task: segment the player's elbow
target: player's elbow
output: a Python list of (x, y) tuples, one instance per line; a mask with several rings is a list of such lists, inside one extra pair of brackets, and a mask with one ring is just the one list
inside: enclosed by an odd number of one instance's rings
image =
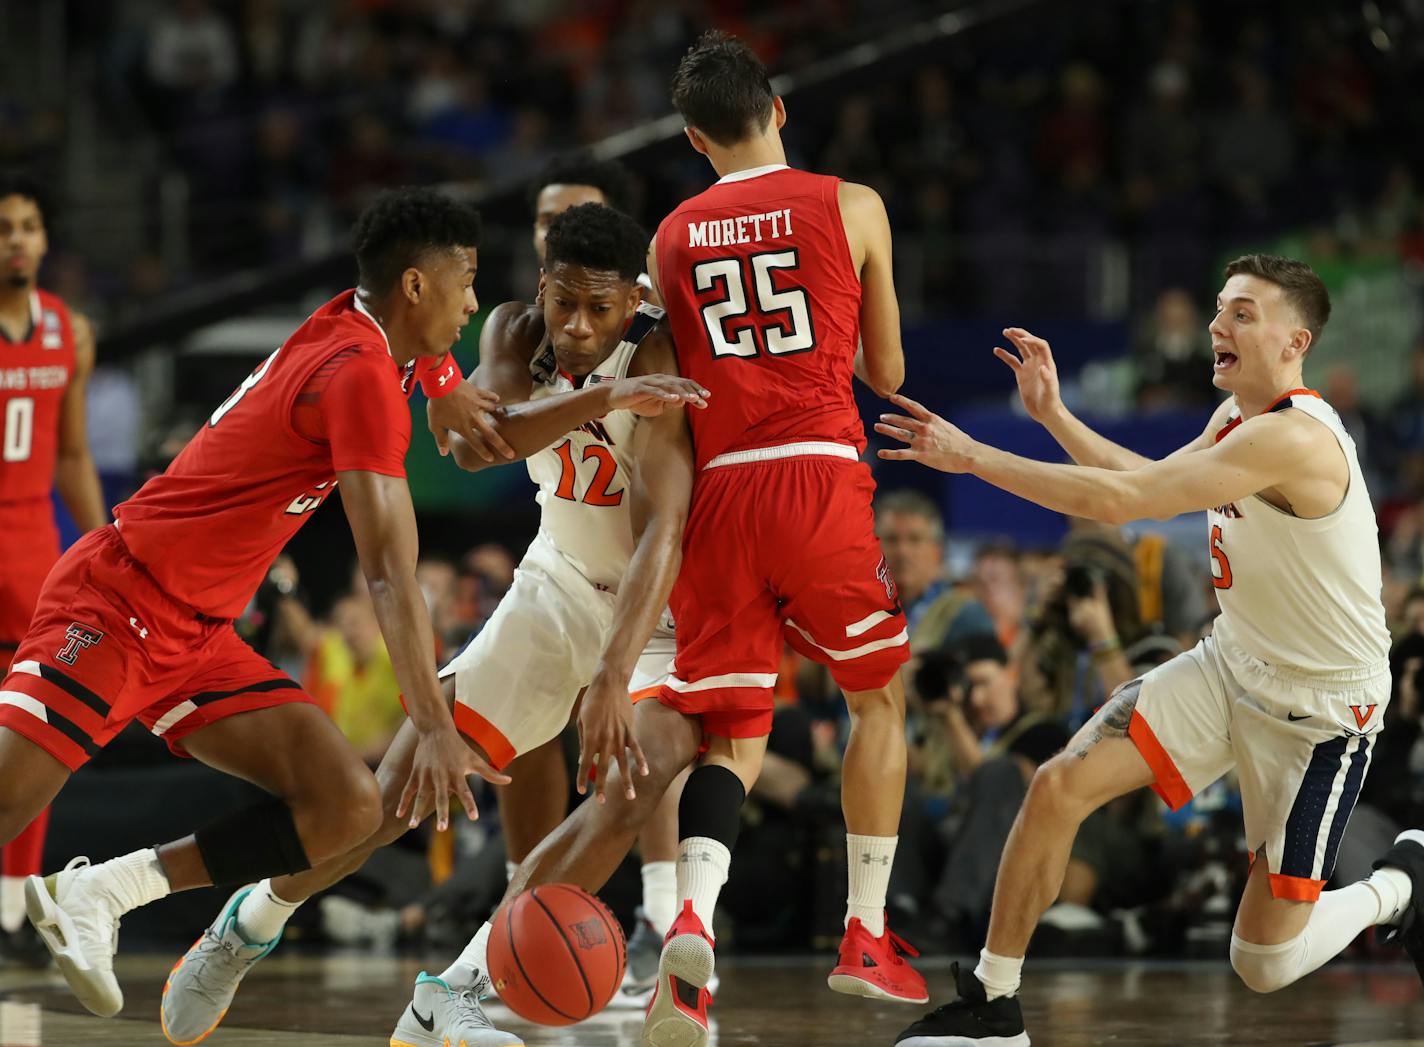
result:
[(869, 385), (876, 394), (883, 398), (888, 398), (899, 391), (905, 380), (905, 369), (903, 358), (889, 362), (874, 362), (867, 360), (866, 371)]
[(1101, 499), (1096, 511), (1091, 515), (1099, 521), (1114, 526), (1121, 526), (1143, 517), (1131, 497), (1121, 492), (1111, 491)]

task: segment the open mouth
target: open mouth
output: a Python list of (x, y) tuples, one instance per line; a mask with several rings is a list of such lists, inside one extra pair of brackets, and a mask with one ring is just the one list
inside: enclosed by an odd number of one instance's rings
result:
[(1220, 350), (1215, 350), (1214, 370), (1219, 373), (1230, 369), (1238, 363), (1238, 358), (1235, 354), (1228, 351)]

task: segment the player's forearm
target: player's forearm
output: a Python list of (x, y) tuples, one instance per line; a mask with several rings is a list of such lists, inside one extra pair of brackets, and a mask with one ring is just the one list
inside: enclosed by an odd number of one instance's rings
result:
[(854, 361), (854, 373), (861, 382), (882, 397), (888, 397), (899, 390), (904, 381), (905, 369), (903, 354), (892, 354), (887, 358), (868, 356), (863, 344), (858, 348)]
[(424, 597), (414, 578), (413, 567), (403, 572), (378, 568), (375, 573), (367, 571), (367, 580), (375, 612), (409, 716), (417, 729), (422, 733), (450, 722), (450, 713), (442, 694), (434, 663), (435, 649), (434, 634)]
[[(531, 401), (502, 406), (492, 413), (492, 420), (498, 433), (515, 452), (518, 461), (544, 449), (569, 432), (610, 412), (610, 384), (594, 384), (584, 389)], [(479, 457), (465, 440), (452, 433), (452, 451), (458, 464), (467, 471), (478, 471), (491, 465), (502, 464), (510, 460), (501, 458), (491, 463)]]
[(1074, 466), (1034, 461), (976, 442), (969, 454), (969, 471), (994, 486), (1052, 510), (1074, 516), (1118, 525), (1143, 516), (1136, 509), (1136, 498), (1120, 471), (1091, 466)]
[(109, 518), (104, 506), (101, 486), (90, 454), (85, 450), (74, 452), (60, 451), (56, 461), (54, 477), (55, 487), (76, 525), (84, 532), (107, 525)]
[(1151, 460), (1117, 444), (1096, 432), (1061, 405), (1058, 410), (1043, 420), (1043, 425), (1078, 465), (1123, 471), (1136, 469), (1149, 464)]
[(631, 677), (638, 659), (648, 642), (666, 605), (681, 564), (681, 519), (674, 521), (651, 521), (635, 549), (616, 599), (613, 621), (595, 674), (613, 677), (623, 686)]

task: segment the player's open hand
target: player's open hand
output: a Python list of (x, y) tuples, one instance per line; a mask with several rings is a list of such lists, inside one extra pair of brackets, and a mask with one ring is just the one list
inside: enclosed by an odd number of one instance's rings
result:
[(705, 410), (710, 392), (694, 381), (678, 376), (661, 374), (625, 378), (613, 383), (610, 390), (610, 410), (625, 409), (642, 416), (658, 416), (668, 407), (691, 405)]
[(627, 682), (600, 675), (595, 676), (585, 692), (579, 713), (580, 757), (576, 780), (579, 794), (585, 794), (591, 780), (598, 803), (605, 803), (605, 787), (610, 768), (617, 763), (621, 769), (625, 795), (630, 801), (636, 797), (634, 774), (648, 775), (648, 766), (633, 729), (633, 706), (627, 688)]
[(878, 452), (880, 458), (888, 460), (913, 460), (944, 472), (959, 473), (970, 471), (969, 454), (975, 442), (956, 427), (913, 400), (897, 394), (889, 398), (907, 414), (882, 414), (874, 429), (881, 434), (904, 442), (908, 447), (883, 449)]
[(449, 826), (450, 796), (456, 797), (471, 820), (478, 818), (478, 810), (468, 782), (469, 775), (477, 775), (494, 784), (508, 784), (511, 779), (495, 769), (467, 744), (453, 725), (448, 723), (420, 734), (412, 762), (411, 772), (396, 811), (397, 818), (409, 817), (409, 825), (414, 828), (434, 804), (437, 828), (443, 831)]
[(994, 348), (994, 354), (1014, 371), (1021, 399), (1030, 418), (1041, 424), (1061, 406), (1060, 388), (1056, 368), (1048, 342), (1020, 328), (1006, 328), (1003, 333), (1018, 350), (1019, 356), (1000, 347)]
[(429, 399), (427, 407), (428, 424), (442, 456), (449, 454), (450, 432), (457, 433), (485, 462), (495, 462), (498, 456), (508, 460), (516, 459), (516, 453), (499, 434), (491, 415), (501, 402), (498, 395), (473, 384), (467, 380), (458, 384), (454, 390), (442, 397)]

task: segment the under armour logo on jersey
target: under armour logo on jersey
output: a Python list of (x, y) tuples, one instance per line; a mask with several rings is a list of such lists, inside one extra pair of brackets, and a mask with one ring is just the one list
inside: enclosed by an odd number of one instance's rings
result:
[(104, 637), (103, 633), (91, 627), (75, 622), (70, 625), (66, 631), (67, 643), (56, 655), (58, 659), (68, 665), (73, 666), (76, 662), (78, 656), (81, 651), (100, 642)]
[(141, 639), (146, 639), (149, 633), (146, 627), (141, 624), (134, 616), (129, 617), (129, 623), (138, 633)]
[(1377, 703), (1366, 706), (1350, 705), (1358, 726), (1362, 730), (1369, 721), (1377, 707)]

